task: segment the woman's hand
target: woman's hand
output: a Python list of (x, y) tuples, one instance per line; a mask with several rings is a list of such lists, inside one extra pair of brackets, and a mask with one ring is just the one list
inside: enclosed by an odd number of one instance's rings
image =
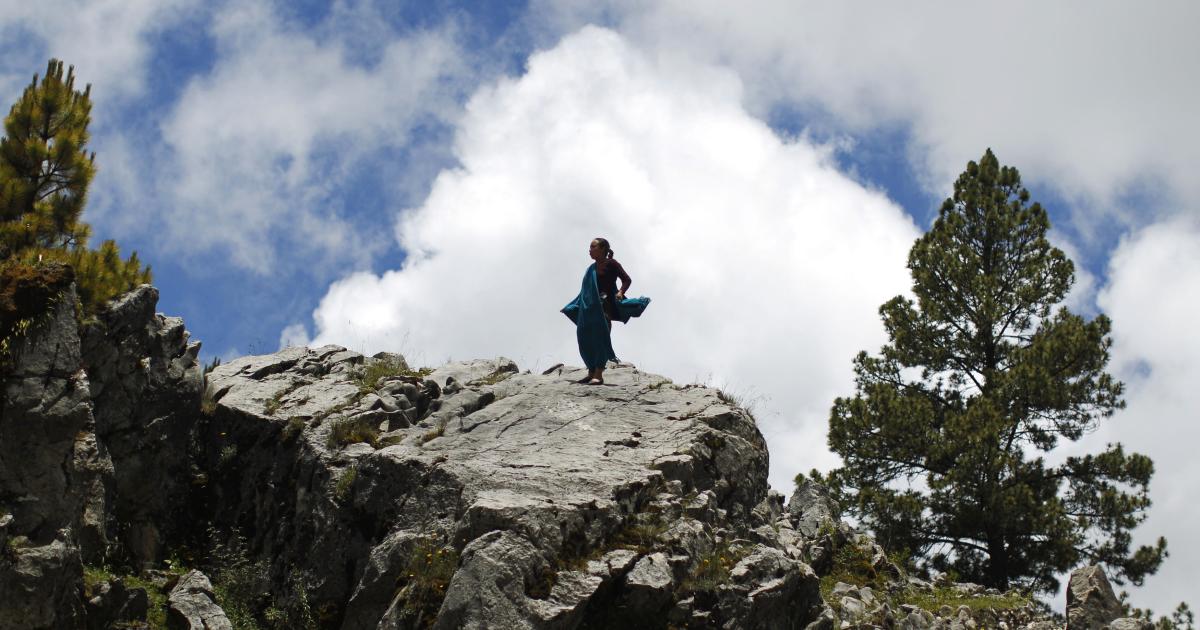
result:
[(616, 295), (616, 299), (619, 301), (625, 299), (625, 295), (623, 292), (619, 291)]

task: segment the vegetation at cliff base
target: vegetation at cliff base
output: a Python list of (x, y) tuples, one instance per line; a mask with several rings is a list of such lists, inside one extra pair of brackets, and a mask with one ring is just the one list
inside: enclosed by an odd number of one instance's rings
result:
[(835, 400), (830, 416), (829, 445), (845, 462), (825, 479), (847, 511), (873, 532), (884, 548), (912, 550), (919, 565), (1002, 590), (1018, 587), (1053, 593), (1058, 575), (1084, 563), (1102, 563), (1114, 581), (1138, 583), (1156, 571), (1166, 554), (1166, 540), (1133, 549), (1130, 531), (1145, 519), (1153, 462), (1114, 443), (1101, 453), (1072, 456), (1053, 466), (1040, 455), (1067, 441), (1077, 441), (1123, 405), (1122, 384), (1108, 374), (1110, 320), (1102, 313), (1089, 320), (1061, 305), (1074, 280), (1074, 264), (1045, 238), (1050, 226), (1046, 211), (1031, 200), (1015, 168), (1004, 167), (988, 149), (979, 162), (969, 162), (930, 230), (915, 243), (909, 254), (913, 298), (898, 295), (879, 309), (889, 340), (875, 356), (862, 351), (854, 360), (856, 394)]

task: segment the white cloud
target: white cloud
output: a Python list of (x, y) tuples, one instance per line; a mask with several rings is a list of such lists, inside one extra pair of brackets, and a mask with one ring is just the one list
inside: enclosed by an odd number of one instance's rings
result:
[(618, 0), (589, 2), (539, 2), (534, 9), (560, 28), (610, 15), (625, 34), (661, 54), (720, 61), (734, 67), (746, 82), (751, 109), (761, 113), (780, 103), (802, 106), (839, 131), (862, 133), (895, 124), (912, 130), (911, 158), (933, 191), (945, 191), (966, 163), (991, 146), (1003, 162), (1018, 166), (1030, 183), (1052, 186), (1077, 203), (1081, 234), (1090, 237), (1095, 214), (1110, 214), (1130, 220), (1119, 200), (1134, 191), (1153, 192), (1163, 211), (1178, 204), (1200, 209), (1200, 181), (1191, 172), (1200, 159), (1200, 123), (1192, 110), (1200, 95), (1194, 60), (1200, 58), (1200, 40), (1193, 31), (1200, 18), (1200, 4), (1179, 0), (1140, 5), (1121, 2), (1013, 3), (843, 3), (758, 0), (733, 4), (712, 0), (674, 0), (652, 3)]
[(22, 58), (22, 65), (35, 64), (30, 68), (18, 69), (10, 62), (2, 83), (4, 102), (11, 102), (20, 92), (10, 93), (16, 80), (20, 82), (18, 89), (23, 88), (34, 72), (44, 72), (47, 57), (56, 57), (75, 67), (82, 83), (92, 83), (106, 95), (119, 96), (135, 95), (145, 89), (145, 65), (149, 49), (145, 36), (173, 23), (199, 4), (194, 0), (40, 0), (36, 3), (25, 0), (0, 0), (0, 29), (22, 29), (38, 39), (45, 52), (31, 52)]
[(561, 362), (580, 364), (571, 323), (557, 310), (575, 296), (588, 261), (586, 250), (592, 237), (606, 236), (635, 281), (630, 293), (654, 299), (644, 317), (614, 331), (614, 344), (620, 357), (681, 382), (708, 380), (760, 399), (758, 416), (772, 446), (772, 482), (786, 490), (794, 472), (834, 463), (823, 438), (832, 397), (851, 392), (850, 358), (860, 349), (876, 349), (884, 339), (876, 314), (879, 304), (908, 287), (905, 257), (918, 231), (897, 206), (834, 170), (826, 150), (802, 140), (784, 142), (742, 107), (740, 81), (728, 70), (676, 60), (649, 59), (612, 32), (589, 27), (530, 59), (527, 75), (482, 88), (470, 101), (455, 143), (461, 168), (441, 172), (425, 204), (403, 215), (396, 229), (409, 258), (399, 271), (353, 274), (332, 285), (315, 313), (315, 345), (332, 342), (367, 351), (415, 349), (430, 361), (505, 354), (531, 370)]
[(306, 326), (300, 323), (294, 323), (285, 327), (280, 335), (279, 344), (279, 349), (294, 347), (305, 346), (310, 343), (310, 338)]
[[(356, 169), (400, 168), (394, 161), (364, 161), (375, 151), (402, 148), (412, 140), (414, 125), (454, 115), (454, 88), (448, 78), (463, 69), (450, 32), (422, 32), (382, 42), (380, 60), (367, 68), (349, 61), (345, 41), (335, 38), (321, 40), (287, 29), (264, 2), (236, 3), (216, 15), (213, 30), (220, 55), (211, 74), (191, 80), (161, 131), (169, 153), (160, 186), (167, 201), (163, 237), (169, 248), (187, 253), (223, 248), (236, 264), (262, 273), (274, 269), (281, 241), (289, 248), (289, 261), (321, 266), (333, 263), (364, 265), (388, 240), (378, 232), (359, 228), (346, 217), (356, 210), (344, 206), (354, 201), (330, 192), (354, 176)], [(387, 199), (392, 191), (380, 190), (364, 196), (368, 199)]]
[(1113, 320), (1112, 372), (1127, 384), (1126, 407), (1080, 445), (1081, 449), (1097, 450), (1107, 442), (1122, 442), (1128, 451), (1144, 453), (1154, 460), (1156, 471), (1149, 494), (1154, 503), (1145, 522), (1136, 531), (1138, 544), (1150, 544), (1159, 535), (1167, 536), (1170, 557), (1133, 597), (1133, 603), (1165, 614), (1180, 601), (1189, 598), (1195, 606), (1195, 569), (1200, 563), (1200, 547), (1195, 542), (1195, 523), (1200, 522), (1200, 504), (1196, 503), (1195, 485), (1200, 476), (1200, 461), (1193, 455), (1200, 436), (1197, 411), (1200, 407), (1200, 361), (1200, 336), (1195, 333), (1195, 313), (1200, 312), (1200, 220), (1178, 219), (1144, 228), (1123, 241), (1110, 261), (1110, 281), (1100, 292), (1098, 303)]

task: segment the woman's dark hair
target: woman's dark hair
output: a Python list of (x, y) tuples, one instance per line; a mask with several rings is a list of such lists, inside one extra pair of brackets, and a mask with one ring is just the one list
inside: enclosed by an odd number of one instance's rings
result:
[(609, 242), (605, 238), (597, 237), (593, 240), (596, 240), (606, 252), (606, 258), (611, 260), (614, 256), (614, 253), (610, 246)]

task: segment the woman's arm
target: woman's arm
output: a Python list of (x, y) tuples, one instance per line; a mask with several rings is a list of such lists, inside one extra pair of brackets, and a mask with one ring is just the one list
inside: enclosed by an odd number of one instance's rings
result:
[(617, 293), (617, 299), (624, 299), (627, 290), (632, 282), (630, 276), (628, 275), (620, 264), (613, 261), (617, 275), (620, 280), (622, 285), (620, 289)]

